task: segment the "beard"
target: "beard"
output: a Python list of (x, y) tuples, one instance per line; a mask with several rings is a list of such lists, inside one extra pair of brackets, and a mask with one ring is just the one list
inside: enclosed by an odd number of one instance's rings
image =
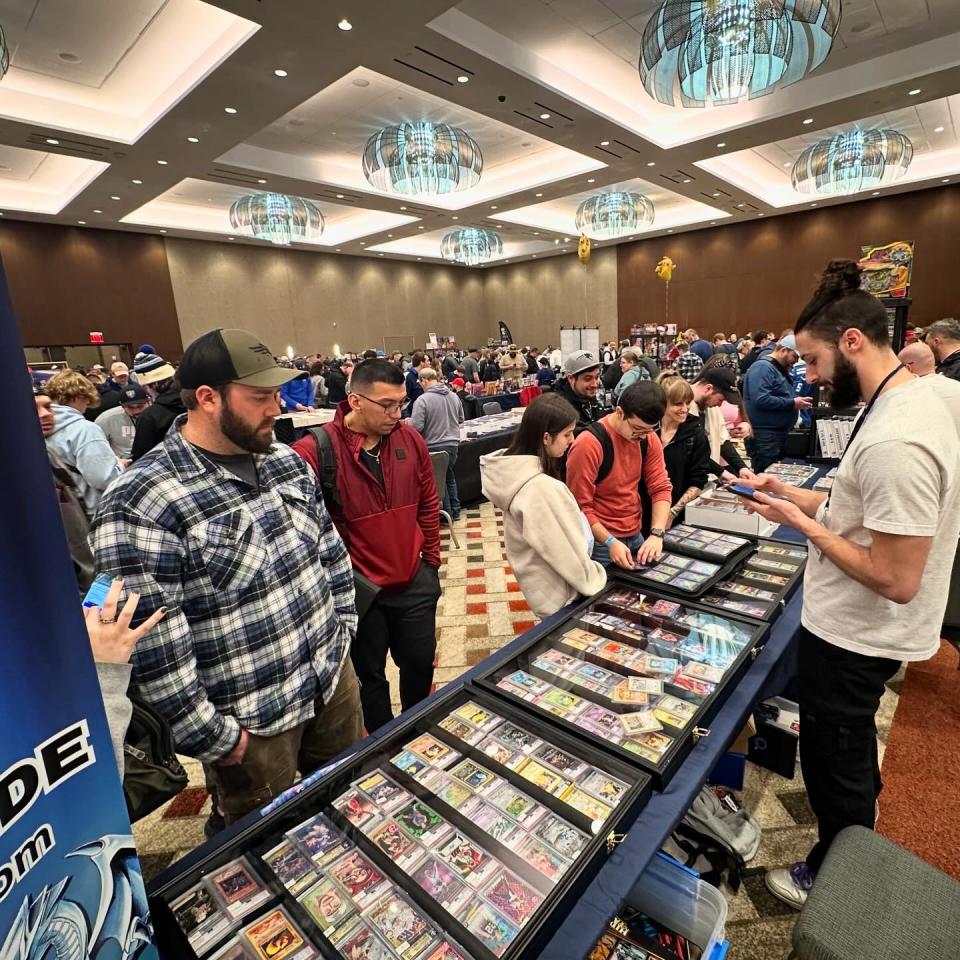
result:
[(831, 405), (837, 409), (845, 409), (853, 407), (861, 401), (861, 392), (858, 374), (854, 365), (842, 355), (839, 350), (834, 350), (834, 372), (831, 384), (828, 391)]
[(269, 452), (272, 444), (272, 437), (273, 417), (265, 421), (257, 428), (252, 427), (236, 415), (228, 403), (224, 403), (221, 411), (220, 422), (220, 428), (224, 436), (237, 446), (253, 454), (264, 454)]

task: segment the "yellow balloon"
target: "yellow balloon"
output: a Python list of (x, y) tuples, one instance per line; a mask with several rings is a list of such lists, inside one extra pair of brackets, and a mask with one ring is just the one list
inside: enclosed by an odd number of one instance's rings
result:
[(666, 283), (671, 282), (673, 273), (677, 266), (671, 258), (664, 256), (657, 264), (655, 270), (656, 275)]
[(589, 237), (583, 234), (580, 238), (578, 246), (578, 255), (580, 260), (583, 264), (587, 264), (590, 261), (592, 252), (592, 243)]

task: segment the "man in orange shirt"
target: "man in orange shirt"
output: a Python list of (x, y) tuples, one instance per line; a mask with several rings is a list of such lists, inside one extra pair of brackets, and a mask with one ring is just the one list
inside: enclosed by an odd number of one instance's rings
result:
[[(664, 531), (669, 522), (672, 489), (665, 465), (662, 445), (655, 431), (666, 408), (666, 399), (662, 386), (644, 380), (627, 388), (620, 397), (616, 410), (579, 435), (570, 449), (567, 462), (567, 484), (577, 500), (589, 524), (595, 541), (592, 556), (601, 563), (612, 562), (627, 569), (645, 563), (658, 559), (662, 553)], [(649, 495), (651, 505), (650, 534), (644, 539), (640, 484)]]

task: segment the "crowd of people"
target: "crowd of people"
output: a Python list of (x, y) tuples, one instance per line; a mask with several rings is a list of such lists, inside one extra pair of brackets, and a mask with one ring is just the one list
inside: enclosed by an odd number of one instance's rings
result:
[[(821, 834), (805, 863), (767, 878), (773, 892), (795, 906), (803, 903), (831, 838), (848, 823), (871, 825), (880, 782), (873, 721), (883, 684), (903, 659), (924, 659), (939, 639), (960, 522), (960, 323), (935, 322), (894, 358), (881, 305), (859, 290), (851, 265), (831, 265), (819, 290), (792, 331), (703, 339), (690, 328), (661, 359), (628, 344), (607, 343), (599, 353), (508, 345), (500, 349), (278, 358), (251, 333), (216, 329), (190, 343), (176, 369), (144, 343), (132, 366), (58, 371), (37, 389), (36, 404), (81, 594), (98, 571), (118, 579), (90, 634), (123, 621), (98, 648), (133, 659), (131, 688), (169, 723), (179, 751), (203, 760), (215, 804), (211, 832), (260, 806), (393, 717), (386, 667), (388, 653), (399, 668), (401, 705), (406, 711), (429, 694), (434, 681), (442, 508), (455, 522), (462, 511), (454, 475), (467, 387), (496, 382), (514, 389), (533, 376), (544, 392), (528, 405), (508, 447), (480, 459), (483, 493), (503, 514), (506, 551), (526, 600), (541, 618), (605, 586), (608, 565), (628, 569), (660, 557), (665, 533), (709, 482), (744, 479), (761, 491), (751, 509), (802, 530), (811, 540), (801, 646), (803, 772)], [(830, 496), (786, 487), (763, 470), (783, 455), (788, 434), (811, 406), (810, 385), (826, 387), (837, 407), (868, 403), (859, 423), (870, 420)], [(334, 405), (334, 420), (305, 432), (290, 445), (275, 442), (277, 416)], [(435, 484), (432, 454), (446, 457), (445, 482)], [(909, 424), (931, 424), (921, 438)]]

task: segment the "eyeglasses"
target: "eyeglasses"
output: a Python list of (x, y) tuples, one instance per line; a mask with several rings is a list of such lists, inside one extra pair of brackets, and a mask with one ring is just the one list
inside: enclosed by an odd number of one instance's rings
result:
[(401, 412), (405, 400), (392, 400), (378, 401), (368, 397), (356, 391), (352, 391), (353, 395), (360, 397), (378, 406), (383, 410), (385, 414), (389, 414)]

